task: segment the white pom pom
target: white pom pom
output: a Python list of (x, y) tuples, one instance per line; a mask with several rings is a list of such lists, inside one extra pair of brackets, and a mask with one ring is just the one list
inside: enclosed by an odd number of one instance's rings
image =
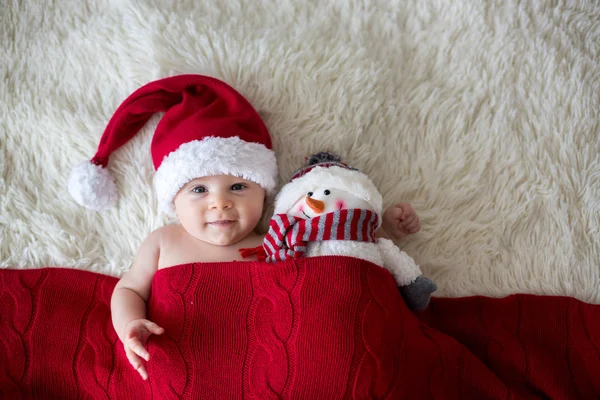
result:
[(68, 180), (68, 191), (78, 204), (93, 210), (98, 211), (112, 207), (116, 202), (118, 198), (117, 188), (113, 178), (109, 172), (105, 169), (88, 161), (75, 166), (72, 170)]

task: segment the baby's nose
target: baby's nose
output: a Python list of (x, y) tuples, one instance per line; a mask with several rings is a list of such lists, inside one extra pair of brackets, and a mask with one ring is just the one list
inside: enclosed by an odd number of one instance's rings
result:
[(232, 208), (233, 204), (233, 202), (226, 196), (216, 194), (212, 196), (211, 201), (211, 208), (220, 210)]

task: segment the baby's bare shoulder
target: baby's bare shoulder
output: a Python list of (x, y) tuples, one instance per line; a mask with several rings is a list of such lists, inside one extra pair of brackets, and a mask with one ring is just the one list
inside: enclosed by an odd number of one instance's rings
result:
[(149, 236), (154, 236), (159, 243), (167, 243), (172, 240), (180, 238), (183, 232), (183, 228), (179, 224), (173, 223), (159, 228), (152, 232)]

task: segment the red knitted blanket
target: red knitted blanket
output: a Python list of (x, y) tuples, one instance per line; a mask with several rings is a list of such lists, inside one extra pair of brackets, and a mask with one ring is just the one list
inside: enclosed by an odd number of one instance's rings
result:
[(163, 335), (149, 339), (148, 381), (143, 381), (128, 363), (110, 320), (110, 296), (117, 279), (79, 270), (51, 268), (36, 270), (0, 270), (0, 398), (37, 398), (150, 399), (157, 398), (246, 399), (509, 399), (592, 399), (600, 397), (600, 307), (567, 298), (518, 295), (500, 299), (477, 297), (457, 299), (433, 299), (429, 310), (417, 316), (406, 308), (389, 272), (368, 262), (346, 257), (319, 257), (285, 261), (280, 263), (248, 262), (189, 264), (158, 271), (153, 282), (148, 317), (166, 329)]

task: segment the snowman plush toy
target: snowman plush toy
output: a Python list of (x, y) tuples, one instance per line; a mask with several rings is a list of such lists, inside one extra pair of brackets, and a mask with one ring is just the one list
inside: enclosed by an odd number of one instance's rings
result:
[(375, 237), (375, 232), (381, 225), (382, 197), (368, 176), (340, 161), (339, 157), (331, 153), (324, 152), (313, 155), (308, 160), (308, 165), (297, 171), (276, 197), (274, 215), (270, 222), (270, 227), (262, 246), (266, 261), (273, 262), (290, 258), (336, 255), (354, 257), (369, 261), (390, 271), (393, 276), (406, 303), (411, 310), (421, 311), (426, 308), (436, 287), (432, 280), (423, 276), (420, 268), (411, 257), (397, 247), (391, 240)]

